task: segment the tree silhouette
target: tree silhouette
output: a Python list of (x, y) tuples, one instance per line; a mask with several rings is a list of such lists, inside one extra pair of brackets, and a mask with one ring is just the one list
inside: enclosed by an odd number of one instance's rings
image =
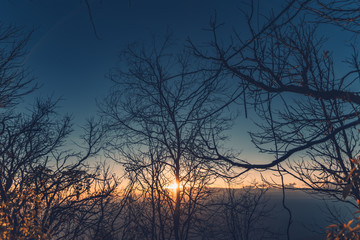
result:
[[(49, 239), (66, 238), (70, 236), (74, 236), (75, 232), (70, 230), (74, 227), (75, 223), (69, 229), (66, 223), (70, 218), (100, 199), (105, 198), (112, 192), (115, 186), (114, 181), (102, 179), (98, 169), (92, 170), (86, 161), (100, 151), (103, 132), (101, 126), (91, 119), (84, 128), (84, 134), (76, 150), (67, 150), (66, 141), (72, 131), (71, 120), (69, 116), (60, 117), (56, 112), (57, 101), (50, 99), (38, 99), (29, 110), (19, 106), (23, 96), (29, 94), (37, 87), (23, 64), (29, 34), (23, 39), (21, 29), (11, 26), (6, 28), (3, 24), (0, 28), (0, 39), (1, 43), (0, 54), (0, 176), (0, 226), (2, 239)], [(96, 185), (101, 181), (107, 182), (108, 189), (97, 190)], [(95, 214), (89, 214), (88, 218), (94, 218)]]
[[(122, 55), (125, 67), (120, 67), (111, 72), (110, 77), (114, 84), (113, 90), (101, 105), (109, 135), (109, 149), (112, 158), (123, 165), (133, 181), (138, 185), (144, 200), (150, 213), (141, 210), (152, 224), (138, 222), (137, 225), (145, 224), (149, 229), (144, 226), (142, 230), (148, 232), (150, 236), (165, 239), (172, 237), (176, 239), (187, 239), (192, 221), (192, 217), (201, 200), (206, 195), (205, 186), (224, 170), (222, 165), (207, 161), (202, 158), (196, 158), (192, 152), (205, 150), (206, 138), (218, 139), (222, 130), (226, 127), (227, 119), (222, 116), (222, 111), (219, 106), (222, 102), (218, 100), (223, 93), (218, 77), (208, 73), (205, 67), (194, 62), (191, 56), (185, 53), (176, 55), (169, 52), (171, 37), (166, 37), (163, 43), (154, 42), (154, 48), (147, 49), (130, 46)], [(174, 193), (166, 187), (173, 183), (177, 184)], [(141, 222), (145, 216), (137, 218)]]
[[(230, 79), (236, 79), (238, 91), (243, 93), (240, 98), (245, 109), (251, 106), (258, 113), (259, 119), (258, 123), (259, 131), (251, 133), (251, 139), (260, 152), (274, 155), (274, 160), (264, 163), (253, 163), (224, 156), (214, 142), (213, 150), (218, 157), (208, 159), (214, 161), (222, 161), (246, 169), (277, 169), (300, 180), (310, 189), (343, 200), (344, 194), (359, 200), (359, 187), (356, 181), (351, 182), (352, 169), (356, 166), (353, 160), (359, 154), (358, 143), (359, 110), (360, 98), (358, 89), (359, 73), (359, 62), (356, 40), (348, 47), (352, 53), (342, 63), (335, 55), (320, 32), (321, 27), (330, 24), (333, 31), (345, 31), (349, 38), (355, 39), (358, 32), (358, 3), (344, 0), (334, 1), (288, 1), (277, 13), (263, 14), (256, 6), (260, 3), (253, 1), (243, 13), (248, 26), (248, 32), (235, 31), (231, 41), (224, 41), (221, 26), (214, 18), (210, 25), (212, 39), (210, 43), (211, 50), (197, 47), (193, 42), (189, 41), (193, 53), (201, 59), (212, 63)], [(301, 161), (290, 161), (291, 157), (301, 158)]]

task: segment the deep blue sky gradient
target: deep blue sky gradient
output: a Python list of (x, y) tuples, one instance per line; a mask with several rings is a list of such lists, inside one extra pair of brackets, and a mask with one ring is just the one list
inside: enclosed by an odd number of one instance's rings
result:
[[(96, 99), (104, 98), (112, 84), (105, 76), (111, 68), (116, 66), (118, 62), (117, 58), (120, 51), (130, 43), (151, 41), (154, 35), (163, 36), (169, 28), (173, 33), (180, 47), (188, 36), (200, 44), (209, 41), (209, 33), (202, 30), (208, 26), (210, 17), (216, 13), (219, 21), (226, 24), (223, 32), (230, 36), (233, 27), (241, 34), (245, 24), (238, 9), (244, 9), (244, 5), (239, 0), (131, 0), (130, 5), (128, 0), (90, 0), (96, 27), (101, 40), (96, 39), (89, 20), (88, 12), (84, 1), (78, 0), (3, 0), (0, 5), (0, 24), (13, 24), (23, 27), (25, 31), (35, 30), (28, 45), (29, 53), (26, 59), (26, 64), (31, 70), (37, 81), (43, 87), (25, 100), (30, 104), (33, 98), (39, 96), (45, 97), (51, 95), (62, 98), (59, 109), (61, 113), (68, 113), (73, 114), (75, 125), (82, 124), (87, 118), (97, 114)], [(251, 115), (249, 119), (239, 118), (230, 132), (231, 138), (227, 146), (239, 152), (243, 150), (241, 157), (252, 162), (265, 162), (273, 158), (259, 154), (249, 140), (247, 133), (254, 125), (250, 119), (258, 120), (255, 115)], [(330, 49), (340, 56), (337, 61), (350, 54), (343, 49), (344, 43), (340, 38), (339, 32), (329, 28), (320, 30), (331, 39), (328, 45)], [(298, 206), (303, 205), (314, 211), (318, 214), (319, 209), (300, 198), (299, 203), (294, 200), (290, 201), (290, 206), (298, 211), (294, 213), (295, 218), (306, 210)], [(278, 9), (278, 4), (286, 2), (282, 0), (271, 1), (263, 0), (265, 10)], [(260, 179), (257, 175), (250, 175), (247, 182)]]
[(6, 24), (11, 23), (21, 26), (28, 31), (35, 30), (29, 45), (30, 53), (26, 60), (26, 64), (30, 67), (38, 82), (43, 86), (37, 94), (60, 96), (64, 99), (61, 103), (65, 111), (73, 114), (76, 119), (85, 118), (96, 112), (95, 99), (104, 96), (110, 86), (110, 81), (104, 78), (109, 69), (116, 65), (119, 52), (131, 42), (149, 42), (154, 35), (161, 36), (169, 29), (174, 33), (176, 40), (181, 44), (189, 36), (200, 42), (205, 42), (208, 33), (202, 30), (207, 27), (210, 16), (216, 12), (219, 19), (234, 21), (239, 20), (239, 10), (233, 6), (238, 6), (238, 1), (149, 1), (139, 0), (125, 1), (105, 0), (101, 2), (97, 1), (90, 1), (97, 30), (102, 40), (96, 38), (91, 27), (86, 6), (83, 1), (71, 0), (23, 0), (19, 1), (4, 1), (0, 10), (0, 21)]
[[(172, 31), (175, 39), (180, 47), (184, 44), (187, 37), (200, 44), (206, 43), (209, 39), (210, 33), (204, 30), (208, 25), (210, 18), (216, 14), (219, 21), (226, 24), (223, 31), (231, 32), (232, 28), (241, 29), (245, 24), (240, 14), (240, 9), (245, 7), (239, 1), (233, 0), (223, 1), (219, 0), (197, 1), (186, 0), (178, 1), (158, 0), (154, 1), (138, 0), (131, 0), (130, 5), (128, 1), (108, 0), (99, 1), (94, 0), (90, 2), (97, 31), (101, 39), (95, 37), (84, 1), (76, 0), (4, 0), (0, 9), (0, 21), (5, 24), (14, 24), (23, 27), (25, 31), (34, 31), (28, 46), (29, 54), (26, 60), (26, 65), (30, 68), (38, 83), (42, 85), (41, 89), (26, 100), (30, 103), (34, 97), (39, 96), (45, 97), (50, 95), (56, 98), (60, 96), (63, 100), (59, 103), (61, 113), (69, 113), (73, 115), (75, 124), (81, 124), (87, 118), (96, 114), (97, 109), (95, 99), (100, 99), (105, 96), (111, 86), (111, 82), (104, 77), (111, 68), (117, 65), (119, 52), (131, 42), (151, 42), (154, 36), (159, 37), (164, 36), (167, 30)], [(239, 129), (242, 133), (236, 134), (235, 139), (232, 143), (237, 149), (239, 143), (251, 146), (242, 136), (249, 128), (246, 122), (245, 130), (241, 131), (242, 123)]]
[[(104, 98), (112, 84), (105, 76), (111, 68), (117, 65), (119, 52), (131, 42), (147, 42), (152, 41), (153, 36), (163, 36), (169, 28), (180, 46), (184, 43), (188, 36), (198, 44), (206, 43), (209, 39), (210, 33), (203, 30), (208, 27), (210, 17), (216, 14), (219, 21), (226, 24), (222, 31), (224, 39), (228, 39), (233, 28), (241, 34), (246, 34), (244, 20), (241, 16), (240, 9), (245, 10), (246, 6), (241, 1), (233, 0), (200, 0), (196, 1), (188, 0), (175, 1), (163, 0), (133, 0), (129, 1), (111, 0), (90, 0), (93, 15), (97, 31), (101, 39), (95, 37), (89, 18), (86, 4), (80, 0), (7, 0), (1, 2), (0, 15), (0, 21), (4, 24), (14, 24), (24, 27), (25, 31), (35, 30), (29, 44), (29, 54), (26, 60), (26, 64), (32, 71), (38, 83), (42, 85), (41, 89), (25, 100), (30, 101), (38, 95), (45, 97), (50, 95), (62, 98), (59, 109), (61, 113), (69, 113), (73, 115), (75, 124), (82, 124), (87, 118), (97, 114), (96, 99)], [(267, 157), (257, 154), (246, 133), (254, 126), (249, 119), (240, 118), (231, 132), (231, 140), (227, 145), (238, 151), (244, 150), (242, 156), (246, 159), (255, 162), (265, 162)], [(275, 12), (279, 9), (279, 4), (286, 1), (276, 1), (264, 1), (262, 7), (265, 11), (269, 11), (273, 8)], [(332, 38), (331, 46), (339, 45), (337, 41)], [(332, 37), (331, 31), (324, 29), (325, 33)], [(255, 115), (249, 118), (257, 120)]]

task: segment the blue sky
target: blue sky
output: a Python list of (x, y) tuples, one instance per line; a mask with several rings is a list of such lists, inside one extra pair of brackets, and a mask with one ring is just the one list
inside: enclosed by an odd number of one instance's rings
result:
[[(118, 53), (131, 42), (150, 42), (154, 36), (160, 37), (164, 35), (169, 28), (172, 32), (179, 46), (183, 45), (187, 37), (191, 37), (195, 42), (202, 44), (208, 41), (210, 33), (203, 30), (208, 27), (210, 17), (216, 13), (218, 19), (226, 24), (226, 30), (231, 31), (232, 27), (238, 28), (245, 24), (241, 20), (239, 8), (244, 7), (234, 0), (222, 1), (218, 0), (202, 1), (193, 1), (189, 0), (177, 1), (158, 0), (154, 1), (138, 0), (131, 0), (130, 5), (128, 1), (108, 0), (100, 1), (96, 0), (90, 1), (97, 30), (101, 40), (96, 38), (92, 29), (85, 3), (79, 0), (4, 0), (0, 9), (0, 21), (5, 24), (13, 24), (23, 27), (25, 31), (35, 30), (28, 45), (29, 53), (25, 64), (30, 68), (38, 83), (42, 85), (41, 89), (25, 100), (30, 103), (35, 96), (49, 96), (60, 97), (64, 100), (59, 103), (61, 113), (69, 113), (73, 115), (75, 124), (81, 124), (89, 117), (97, 114), (96, 99), (100, 99), (105, 96), (111, 86), (111, 82), (104, 77), (110, 69), (118, 64)], [(247, 140), (242, 142), (250, 145)], [(236, 141), (240, 141), (239, 134)]]
[[(87, 8), (83, 0), (6, 0), (1, 2), (0, 13), (0, 23), (5, 24), (14, 24), (23, 27), (25, 31), (35, 30), (28, 45), (29, 53), (25, 63), (31, 70), (37, 81), (43, 87), (30, 97), (26, 98), (29, 104), (32, 99), (39, 95), (45, 97), (51, 95), (64, 98), (59, 104), (61, 113), (69, 113), (73, 115), (75, 124), (81, 124), (90, 116), (97, 115), (96, 99), (100, 99), (105, 96), (111, 86), (110, 81), (104, 77), (111, 68), (118, 64), (118, 54), (128, 43), (150, 41), (154, 35), (161, 36), (169, 29), (173, 32), (180, 47), (188, 36), (199, 44), (207, 42), (209, 33), (202, 30), (207, 27), (210, 17), (216, 13), (219, 21), (226, 24), (224, 31), (230, 35), (233, 27), (241, 31), (245, 24), (242, 20), (239, 9), (245, 7), (236, 0), (145, 0), (131, 0), (130, 6), (128, 0), (89, 0), (100, 40), (95, 37), (89, 18)], [(264, 162), (272, 158), (259, 155), (249, 140), (247, 133), (253, 125), (251, 119), (257, 120), (253, 114), (249, 119), (239, 118), (235, 124), (228, 146), (238, 151), (243, 150), (241, 157), (254, 162)], [(344, 56), (349, 53), (338, 47), (344, 45), (339, 43), (337, 34), (326, 28), (323, 33), (330, 37), (329, 47)], [(276, 3), (285, 1), (265, 1), (264, 9), (276, 8)], [(255, 179), (254, 175), (249, 178), (249, 182)]]
[(23, 0), (17, 1), (9, 0), (2, 3), (0, 20), (4, 23), (13, 23), (19, 26), (23, 26), (26, 31), (35, 30), (29, 44), (30, 54), (25, 61), (42, 87), (37, 93), (41, 95), (52, 95), (65, 99), (59, 104), (64, 111), (73, 114), (76, 120), (80, 122), (88, 116), (96, 113), (95, 99), (103, 97), (110, 86), (110, 81), (104, 77), (109, 70), (117, 64), (118, 53), (130, 42), (145, 42), (151, 40), (152, 36), (163, 36), (168, 28), (172, 30), (180, 46), (189, 35), (198, 42), (205, 42), (207, 33), (201, 29), (207, 27), (210, 16), (216, 12), (220, 20), (236, 20), (239, 15), (238, 9), (233, 7), (240, 5), (235, 1), (181, 1), (149, 1), (139, 0), (125, 1), (106, 0), (102, 1), (90, 1), (97, 30), (102, 40), (97, 39), (93, 33), (84, 1), (70, 0), (33, 0)]
[[(25, 64), (30, 68), (38, 83), (42, 85), (41, 89), (25, 100), (29, 102), (36, 96), (49, 96), (60, 97), (64, 100), (59, 103), (61, 113), (68, 113), (73, 115), (75, 125), (81, 124), (89, 117), (95, 115), (97, 110), (96, 101), (105, 96), (111, 86), (111, 82), (104, 77), (111, 68), (117, 66), (119, 52), (131, 42), (147, 42), (152, 40), (153, 36), (163, 36), (169, 28), (180, 46), (184, 43), (188, 36), (200, 45), (209, 41), (209, 32), (202, 30), (208, 27), (210, 17), (216, 13), (218, 21), (226, 24), (222, 32), (230, 36), (233, 28), (237, 29), (242, 35), (245, 24), (239, 10), (244, 8), (240, 1), (232, 0), (223, 1), (219, 0), (204, 0), (198, 1), (184, 0), (180, 1), (158, 0), (151, 1), (143, 0), (122, 1), (116, 0), (90, 0), (93, 15), (100, 40), (95, 37), (84, 1), (76, 0), (4, 0), (0, 9), (0, 21), (5, 24), (14, 24), (24, 27), (25, 31), (35, 30), (28, 45), (29, 53)], [(255, 115), (246, 120), (238, 119), (231, 133), (231, 140), (227, 145), (238, 151), (242, 151), (242, 158), (256, 162), (266, 161), (266, 157), (257, 155), (255, 150), (246, 134), (253, 125), (250, 119), (256, 119)], [(277, 8), (276, 2), (283, 1), (264, 1), (264, 9)]]

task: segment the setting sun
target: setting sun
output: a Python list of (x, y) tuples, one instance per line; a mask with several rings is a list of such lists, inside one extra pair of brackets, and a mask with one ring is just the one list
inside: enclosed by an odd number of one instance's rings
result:
[(171, 184), (164, 188), (169, 189), (170, 189), (174, 191), (176, 191), (180, 186), (180, 189), (183, 188), (182, 184), (180, 184), (175, 181), (175, 182)]

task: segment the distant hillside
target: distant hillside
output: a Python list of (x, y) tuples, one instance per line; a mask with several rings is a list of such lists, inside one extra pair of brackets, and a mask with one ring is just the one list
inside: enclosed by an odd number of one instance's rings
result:
[[(356, 209), (351, 207), (349, 204), (323, 199), (318, 195), (306, 193), (300, 190), (286, 190), (285, 204), (290, 208), (292, 214), (291, 235), (291, 239), (298, 240), (306, 239), (311, 240), (325, 239), (326, 226), (334, 223), (338, 223), (335, 218), (338, 217), (340, 222), (348, 222), (352, 217), (352, 212), (356, 211)], [(286, 239), (285, 235), (288, 219), (288, 214), (282, 205), (282, 189), (268, 189), (265, 195), (265, 199), (267, 199), (267, 204), (271, 210), (271, 215), (266, 221), (272, 229), (282, 233), (282, 237), (279, 239)], [(227, 193), (228, 189), (224, 188), (211, 188), (217, 193), (213, 196), (219, 195), (220, 196)], [(232, 189), (236, 192), (242, 192), (241, 188), (236, 189)]]

